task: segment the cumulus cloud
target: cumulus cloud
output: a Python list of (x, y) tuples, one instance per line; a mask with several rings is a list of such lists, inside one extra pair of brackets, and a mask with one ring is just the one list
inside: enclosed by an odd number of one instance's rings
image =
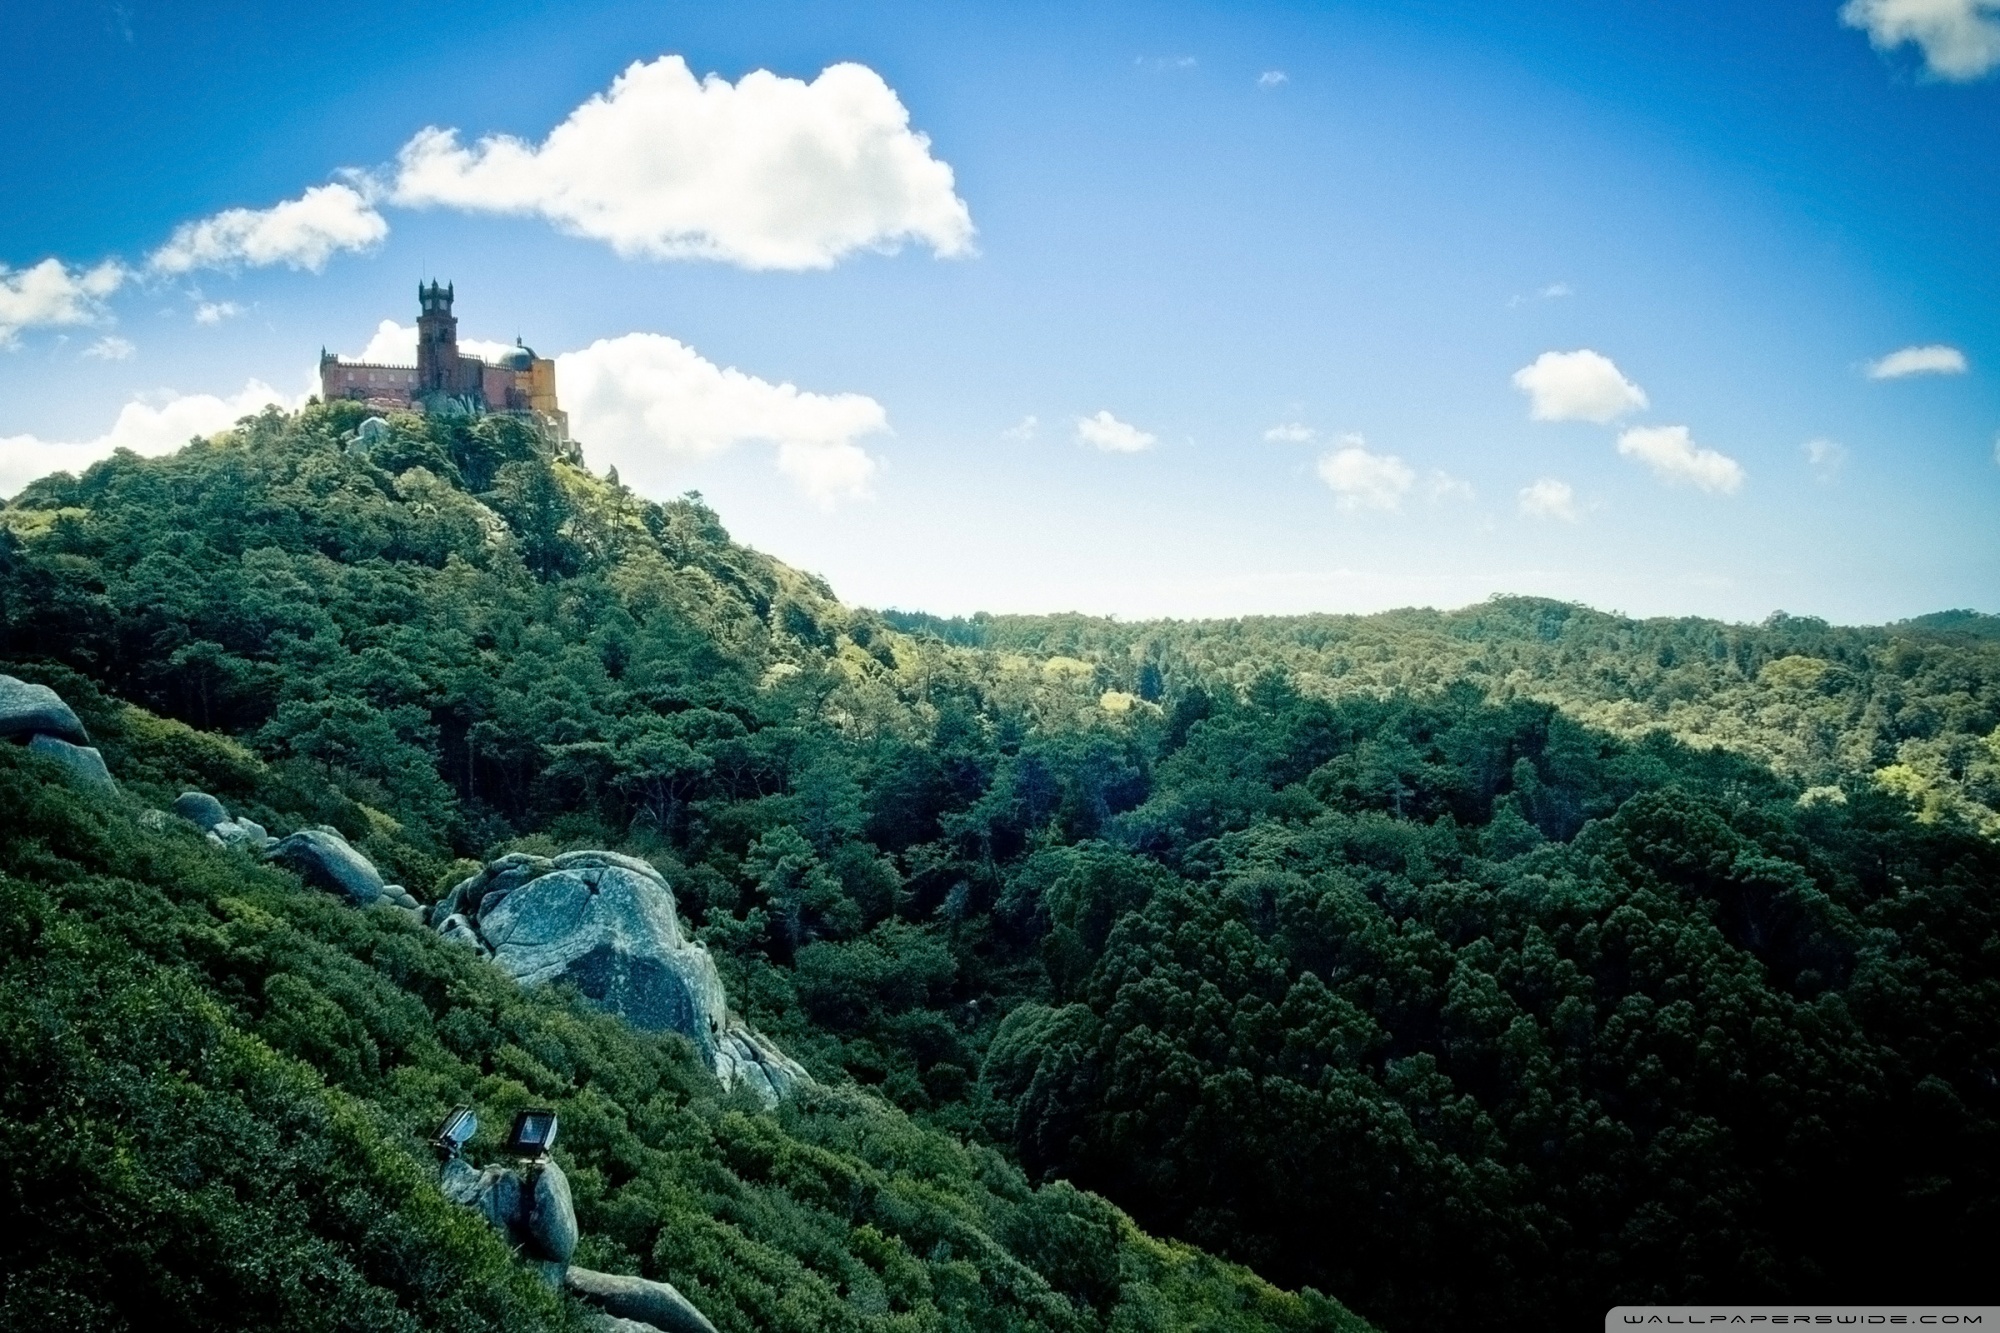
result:
[(319, 272), (336, 252), (368, 250), (388, 236), (388, 224), (361, 190), (341, 182), (307, 189), (301, 197), (259, 210), (235, 208), (178, 227), (166, 243), (149, 257), (148, 266), (158, 274), (179, 275), (198, 269), (228, 269), (277, 265)]
[(1961, 374), (1967, 370), (1967, 362), (1962, 352), (1948, 345), (1935, 344), (1906, 347), (1868, 364), (1865, 371), (1870, 379), (1890, 379), (1922, 374)]
[(658, 494), (677, 488), (676, 467), (753, 441), (775, 444), (778, 470), (821, 505), (864, 494), (880, 463), (855, 441), (887, 429), (886, 410), (874, 399), (854, 393), (823, 395), (768, 382), (735, 369), (718, 367), (684, 344), (663, 335), (635, 332), (557, 357), (557, 381), (575, 433), (596, 465), (615, 465), (625, 483)]
[(1515, 386), (1531, 398), (1531, 419), (1548, 421), (1579, 420), (1605, 424), (1649, 404), (1645, 392), (1623, 375), (1609, 358), (1587, 348), (1571, 352), (1546, 352), (1511, 377)]
[(578, 106), (540, 145), (498, 134), (464, 147), (453, 129), (427, 128), (407, 143), (399, 155), (391, 196), (398, 204), (541, 216), (566, 232), (605, 242), (624, 257), (716, 259), (754, 269), (822, 269), (855, 250), (891, 251), (914, 239), (943, 257), (970, 253), (974, 231), (966, 204), (955, 195), (952, 168), (931, 154), (929, 137), (910, 128), (908, 111), (877, 73), (857, 63), (831, 65), (810, 83), (758, 70), (733, 84), (714, 74), (698, 81), (678, 55), (628, 67), (607, 91)]
[(90, 324), (104, 317), (103, 301), (117, 290), (131, 274), (116, 261), (107, 261), (87, 269), (70, 267), (53, 257), (26, 269), (14, 270), (0, 264), (0, 347), (11, 344), (15, 334), (26, 328)]
[(1643, 462), (1663, 481), (1673, 484), (1686, 483), (1709, 492), (1734, 493), (1741, 485), (1745, 474), (1740, 464), (1720, 452), (1695, 445), (1686, 426), (1633, 427), (1620, 434), (1617, 446), (1620, 454)]
[(1907, 43), (1919, 47), (1930, 75), (1950, 81), (1968, 81), (1980, 78), (2000, 65), (2000, 0), (1850, 0), (1839, 12), (1844, 25), (1865, 31), (1877, 50), (1889, 51)]
[(1079, 418), (1076, 423), (1076, 437), (1079, 443), (1086, 444), (1105, 452), (1124, 453), (1137, 453), (1152, 447), (1156, 442), (1156, 436), (1116, 418), (1108, 411), (1101, 410), (1092, 416)]
[(1031, 414), (1024, 417), (1017, 425), (1002, 432), (1002, 437), (1022, 443), (1035, 438), (1039, 428), (1038, 418)]
[(1392, 511), (1399, 509), (1404, 495), (1414, 486), (1415, 474), (1399, 457), (1367, 451), (1361, 436), (1344, 436), (1344, 447), (1324, 455), (1317, 464), (1318, 476), (1336, 493), (1338, 506), (1346, 511), (1365, 507)]
[(1519, 512), (1528, 517), (1574, 522), (1577, 517), (1574, 489), (1568, 484), (1556, 478), (1541, 478), (1518, 492)]
[(1316, 432), (1312, 428), (1300, 423), (1282, 423), (1271, 427), (1262, 434), (1266, 441), (1280, 443), (1308, 443), (1316, 439)]
[(1285, 71), (1273, 69), (1260, 73), (1256, 81), (1259, 88), (1268, 89), (1280, 86), (1288, 82), (1289, 78)]
[(107, 360), (124, 360), (129, 358), (136, 352), (136, 345), (127, 339), (116, 335), (105, 335), (85, 349), (82, 355), (88, 358)]
[(195, 437), (205, 437), (227, 429), (240, 419), (273, 404), (291, 410), (301, 403), (254, 379), (237, 394), (225, 397), (204, 394), (184, 395), (168, 392), (126, 403), (108, 432), (94, 440), (74, 442), (46, 441), (32, 435), (0, 437), (0, 496), (11, 496), (33, 479), (58, 471), (79, 472), (123, 448), (141, 456), (157, 456), (174, 451)]
[(203, 325), (216, 325), (226, 319), (235, 317), (243, 313), (243, 307), (233, 302), (204, 302), (198, 305), (194, 317), (197, 323)]
[[(414, 325), (404, 326), (392, 319), (383, 319), (362, 350), (349, 359), (381, 365), (414, 366), (417, 359), (417, 330)], [(497, 361), (501, 355), (515, 350), (515, 344), (461, 337), (457, 344), (462, 353), (491, 362)]]
[(1809, 466), (1821, 481), (1831, 481), (1843, 467), (1848, 452), (1844, 446), (1835, 441), (1824, 438), (1815, 438), (1804, 443), (1801, 448)]

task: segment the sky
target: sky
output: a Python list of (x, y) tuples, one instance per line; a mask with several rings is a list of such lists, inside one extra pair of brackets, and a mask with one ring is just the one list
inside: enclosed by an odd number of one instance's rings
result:
[(1771, 3), (1016, 4), (345, 3), (336, 6), (26, 0), (0, 60), (0, 496), (123, 447), (152, 455), (313, 391), (319, 351), (410, 361), (419, 280), (453, 282), (463, 338), (548, 354), (586, 464), (660, 500), (698, 490), (737, 538), (827, 579), (847, 603), (944, 613), (1085, 611), (1134, 618), (1370, 611), (1532, 593), (1637, 615), (1808, 616), (1872, 624), (1957, 606), (2000, 612), (2000, 0), (1775, 0)]

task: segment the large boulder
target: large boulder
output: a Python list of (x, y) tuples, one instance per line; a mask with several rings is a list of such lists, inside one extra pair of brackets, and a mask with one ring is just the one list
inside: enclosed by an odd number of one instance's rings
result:
[(627, 1321), (669, 1333), (717, 1333), (713, 1325), (701, 1312), (670, 1284), (633, 1276), (608, 1274), (571, 1266), (563, 1276), (566, 1287), (615, 1320)]
[(50, 687), (26, 682), (0, 673), (0, 739), (23, 739), (42, 734), (81, 747), (89, 746), (90, 736), (72, 709)]
[(704, 1061), (727, 1088), (743, 1083), (767, 1107), (810, 1079), (805, 1070), (729, 1013), (719, 975), (705, 946), (682, 933), (670, 887), (656, 869), (644, 861), (603, 851), (580, 851), (547, 858), (518, 853), (503, 857), (458, 885), (431, 910), (429, 919), (439, 934), (481, 950), (525, 987), (561, 980), (576, 986), (587, 998), (644, 1030), (680, 1032), (694, 1043)]
[(35, 734), (27, 747), (33, 752), (54, 760), (66, 768), (71, 783), (107, 793), (118, 791), (117, 784), (109, 772), (99, 751), (93, 747), (77, 745), (48, 734)]
[(182, 793), (173, 803), (173, 812), (206, 833), (218, 825), (230, 820), (228, 810), (219, 799), (205, 792), (191, 790)]
[(382, 896), (385, 884), (378, 870), (364, 855), (352, 848), (337, 830), (322, 826), (299, 831), (275, 843), (264, 853), (265, 859), (282, 864), (296, 871), (310, 885), (339, 895), (356, 907), (371, 906)]

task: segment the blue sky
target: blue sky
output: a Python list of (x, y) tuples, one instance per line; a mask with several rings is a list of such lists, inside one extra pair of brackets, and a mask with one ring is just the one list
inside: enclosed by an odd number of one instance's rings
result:
[[(828, 578), (847, 601), (949, 612), (1064, 610), (1191, 616), (1464, 604), (1497, 592), (1541, 593), (1634, 613), (1881, 621), (1957, 605), (2000, 611), (2000, 9), (1990, 0), (1714, 5), (1519, 4), (958, 6), (660, 5), (26, 6), (6, 51), (0, 236), (0, 490), (123, 444), (154, 451), (266, 398), (299, 399), (319, 348), (390, 350), (426, 275), (456, 283), (462, 333), (551, 353), (588, 460), (658, 497), (699, 488), (738, 537)], [(784, 155), (798, 134), (832, 147), (807, 170)], [(458, 135), (417, 153), (427, 127)]]

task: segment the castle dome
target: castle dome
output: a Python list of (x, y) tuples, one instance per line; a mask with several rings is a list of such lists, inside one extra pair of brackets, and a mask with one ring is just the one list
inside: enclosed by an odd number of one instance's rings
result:
[(518, 344), (513, 348), (509, 349), (499, 355), (492, 363), (498, 367), (518, 371), (526, 371), (532, 368), (534, 357), (534, 350)]

